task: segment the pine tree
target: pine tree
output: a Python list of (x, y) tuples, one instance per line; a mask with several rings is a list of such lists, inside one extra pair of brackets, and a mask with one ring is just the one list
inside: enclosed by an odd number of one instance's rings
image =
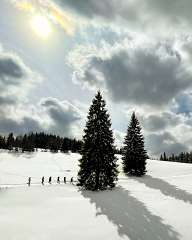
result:
[(89, 110), (88, 117), (84, 133), (81, 153), (82, 157), (80, 160), (80, 169), (78, 173), (78, 185), (83, 187), (85, 189), (94, 191), (97, 190), (103, 190), (115, 187), (115, 182), (117, 181), (117, 177), (118, 173), (116, 161), (113, 134), (111, 128), (111, 122), (108, 114), (106, 108), (105, 109), (106, 104), (102, 97), (101, 92), (100, 94), (99, 90), (92, 102), (92, 104)]
[(22, 143), (22, 152), (29, 151), (29, 152), (33, 152), (34, 150), (34, 144), (31, 138), (31, 135), (24, 134), (26, 135), (23, 136)]
[(0, 135), (0, 149), (2, 149), (6, 148), (6, 142), (5, 137), (4, 137)]
[(175, 160), (175, 155), (173, 153), (171, 156), (171, 160), (169, 160), (174, 162)]
[(53, 140), (50, 144), (50, 151), (52, 152), (56, 152), (54, 153), (58, 152), (59, 148), (59, 146), (56, 140)]
[(14, 138), (13, 133), (10, 133), (7, 139), (7, 149), (12, 150), (13, 148), (14, 142)]
[(184, 162), (185, 156), (184, 157), (184, 152), (181, 152), (180, 155), (180, 161), (183, 162)]
[(141, 129), (140, 124), (137, 118), (136, 117), (134, 112), (133, 112), (130, 123), (128, 127), (127, 134), (125, 138), (123, 150), (123, 158), (122, 156), (123, 164), (123, 169), (126, 174), (128, 174), (138, 176), (144, 175), (146, 172), (146, 164), (147, 154), (145, 149), (144, 148), (144, 138), (141, 133)]

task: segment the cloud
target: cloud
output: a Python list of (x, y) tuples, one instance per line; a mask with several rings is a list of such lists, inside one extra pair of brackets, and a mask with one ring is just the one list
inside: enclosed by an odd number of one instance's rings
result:
[(168, 0), (170, 1), (162, 0), (164, 1), (154, 0), (134, 0), (130, 1), (124, 0), (108, 0), (102, 1), (88, 0), (90, 1), (82, 0), (54, 0), (54, 2), (58, 3), (62, 8), (77, 14), (90, 21), (90, 19), (96, 22), (100, 19), (102, 22), (115, 24), (119, 26), (137, 31), (137, 30), (146, 32), (148, 30), (159, 35), (168, 35), (172, 32), (180, 32), (186, 30), (190, 30), (191, 20), (191, 14), (190, 10), (192, 6), (191, 2), (188, 0), (181, 1), (177, 0), (176, 1)]
[(48, 127), (48, 130), (57, 134), (66, 136), (70, 137), (77, 136), (79, 137), (81, 131), (79, 131), (79, 123), (82, 117), (79, 109), (68, 101), (59, 101), (58, 99), (49, 97), (50, 98), (42, 99), (40, 104), (45, 110), (48, 116), (51, 120), (51, 122)]
[(79, 47), (72, 53), (69, 56), (69, 62), (74, 72), (74, 81), (83, 83), (89, 86), (104, 87), (108, 90), (109, 94), (115, 102), (125, 102), (151, 106), (156, 107), (165, 106), (177, 96), (192, 86), (192, 73), (189, 67), (189, 64), (183, 61), (178, 51), (163, 43), (139, 46), (132, 46), (129, 44), (120, 43), (112, 46), (106, 44), (101, 48), (88, 46), (87, 49), (85, 46)]
[(182, 24), (182, 21), (186, 22), (191, 24), (190, 9), (192, 8), (192, 4), (191, 1), (187, 0), (183, 0), (182, 2), (178, 0), (174, 1), (169, 0), (169, 1), (164, 0), (160, 1), (156, 0), (145, 0), (146, 6), (150, 6), (151, 7), (150, 10), (151, 12), (157, 15), (157, 17), (165, 18), (165, 20), (168, 20), (174, 24)]
[(16, 104), (18, 100), (24, 98), (27, 94), (30, 89), (38, 83), (42, 81), (42, 77), (37, 73), (33, 71), (27, 66), (26, 65), (19, 56), (10, 52), (4, 51), (6, 50), (1, 49), (0, 52), (0, 103), (1, 105), (6, 104), (6, 105), (11, 104)]
[(13, 78), (14, 79), (18, 79), (23, 78), (24, 74), (25, 76), (24, 72), (17, 62), (13, 58), (4, 56), (5, 57), (1, 57), (0, 62), (0, 78), (2, 83), (9, 84), (9, 85), (14, 84)]
[(169, 129), (172, 128), (177, 127), (179, 124), (184, 123), (185, 119), (182, 115), (178, 115), (174, 113), (169, 111), (169, 112), (152, 113), (148, 115), (140, 116), (140, 119), (143, 126), (146, 131), (156, 132), (163, 131), (164, 131), (169, 128)]
[[(67, 101), (61, 101), (55, 98), (48, 97), (50, 98), (45, 98), (41, 99), (38, 105), (32, 105), (24, 103), (19, 105), (13, 106), (9, 106), (8, 108), (0, 111), (0, 133), (6, 134), (12, 132), (15, 134), (21, 134), (31, 132), (31, 131), (36, 132), (44, 131), (44, 132), (56, 134), (61, 136), (70, 137), (74, 137), (81, 138), (81, 133), (82, 135), (80, 124), (81, 126), (82, 115), (81, 111), (74, 105)], [(9, 109), (9, 115), (7, 115), (7, 109)]]
[(160, 133), (155, 133), (151, 134), (146, 137), (146, 145), (149, 152), (152, 156), (159, 156), (164, 152), (166, 152), (167, 155), (171, 155), (173, 153), (177, 154), (181, 152), (189, 151), (188, 147), (186, 147), (186, 145), (180, 142), (170, 133), (165, 131), (164, 133), (158, 134)]
[(28, 66), (27, 66), (19, 56), (13, 53), (6, 51), (1, 48), (0, 51), (0, 123), (0, 133), (5, 134), (12, 132), (15, 134), (21, 134), (32, 131), (36, 132), (41, 131), (51, 132), (60, 135), (74, 137), (80, 137), (79, 124), (82, 117), (80, 110), (71, 103), (64, 101), (60, 101), (55, 98), (47, 98), (41, 99), (38, 105), (33, 104), (28, 102), (28, 93), (42, 81), (43, 77), (39, 74), (35, 72)]
[(17, 135), (32, 132), (37, 132), (42, 131), (43, 128), (42, 127), (37, 119), (34, 119), (30, 116), (23, 117), (21, 120), (12, 118), (8, 118), (4, 116), (1, 116), (0, 119), (0, 133), (4, 134), (8, 134), (8, 133), (12, 132)]
[[(128, 9), (128, 4), (126, 4), (126, 1), (118, 0), (113, 0), (97, 1), (91, 0), (87, 1), (83, 0), (75, 1), (77, 0), (66, 0), (62, 1), (58, 0), (57, 2), (61, 5), (67, 6), (76, 11), (76, 12), (89, 18), (98, 17), (102, 17), (102, 18), (114, 20), (117, 16), (123, 16), (127, 18), (129, 18), (134, 15), (136, 15), (132, 13), (135, 12), (131, 6), (130, 4)], [(124, 5), (124, 8), (121, 7)]]
[(0, 133), (6, 134), (11, 131), (17, 133), (17, 134), (32, 131), (36, 131), (40, 130), (40, 121), (31, 115), (30, 107), (25, 105), (29, 91), (43, 80), (42, 76), (31, 69), (23, 61), (18, 55), (11, 52), (4, 50), (1, 46), (0, 51), (0, 107)]
[(15, 104), (15, 100), (13, 98), (9, 97), (1, 97), (0, 95), (0, 106), (14, 105)]

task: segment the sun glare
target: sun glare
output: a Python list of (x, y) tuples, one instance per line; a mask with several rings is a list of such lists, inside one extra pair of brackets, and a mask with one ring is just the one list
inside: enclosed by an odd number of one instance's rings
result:
[(34, 16), (31, 21), (31, 25), (34, 32), (40, 37), (46, 39), (50, 35), (51, 31), (52, 31), (51, 26), (47, 18), (40, 15), (36, 15), (38, 16)]

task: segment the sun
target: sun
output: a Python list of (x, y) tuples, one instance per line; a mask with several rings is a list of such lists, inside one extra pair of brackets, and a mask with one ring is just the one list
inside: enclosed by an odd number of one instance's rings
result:
[(47, 18), (43, 16), (39, 15), (37, 15), (33, 17), (31, 21), (31, 25), (34, 32), (40, 37), (45, 39), (49, 37), (49, 36), (52, 31), (51, 25), (50, 24)]

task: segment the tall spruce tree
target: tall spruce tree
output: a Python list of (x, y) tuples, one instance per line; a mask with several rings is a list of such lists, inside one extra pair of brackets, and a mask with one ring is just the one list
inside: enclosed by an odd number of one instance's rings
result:
[(82, 157), (80, 160), (80, 169), (78, 173), (78, 185), (83, 187), (85, 189), (94, 191), (99, 190), (103, 190), (115, 187), (115, 182), (117, 181), (117, 177), (118, 173), (115, 154), (114, 140), (113, 135), (111, 128), (111, 123), (109, 115), (105, 107), (106, 104), (101, 95), (100, 91), (98, 91), (95, 97), (89, 110), (86, 126), (84, 130), (83, 142), (81, 151)]
[(134, 112), (133, 113), (131, 117), (131, 120), (128, 127), (127, 134), (125, 138), (122, 157), (123, 163), (123, 169), (125, 173), (130, 175), (141, 176), (145, 174), (146, 172), (146, 165), (147, 153), (145, 149), (144, 148), (144, 138), (141, 132), (141, 129), (140, 124)]

